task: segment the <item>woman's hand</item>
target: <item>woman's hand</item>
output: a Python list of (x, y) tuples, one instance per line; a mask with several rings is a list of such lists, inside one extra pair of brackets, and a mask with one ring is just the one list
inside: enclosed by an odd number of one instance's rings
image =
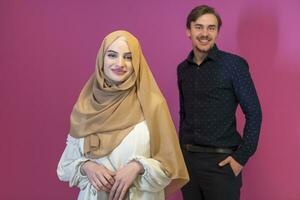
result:
[(110, 191), (115, 181), (113, 177), (115, 174), (115, 172), (111, 171), (104, 166), (95, 162), (91, 161), (88, 161), (82, 165), (81, 169), (87, 176), (91, 184), (99, 191), (111, 192)]
[(130, 186), (131, 186), (138, 175), (144, 173), (144, 169), (142, 165), (138, 162), (137, 161), (133, 161), (129, 163), (122, 168), (118, 170), (114, 178), (115, 178), (115, 182), (113, 186), (110, 191), (109, 200), (123, 200)]

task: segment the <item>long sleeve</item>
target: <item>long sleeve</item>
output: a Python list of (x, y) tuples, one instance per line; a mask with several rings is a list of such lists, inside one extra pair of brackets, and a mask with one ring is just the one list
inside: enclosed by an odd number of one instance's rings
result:
[(57, 170), (57, 174), (60, 180), (63, 181), (69, 182), (70, 187), (74, 186), (78, 186), (82, 191), (85, 187), (87, 187), (89, 183), (87, 177), (82, 175), (80, 171), (81, 164), (82, 164), (89, 159), (84, 157), (81, 151), (79, 144), (79, 140), (70, 136), (68, 136), (67, 140), (67, 144), (59, 162)]
[(151, 158), (146, 158), (142, 156), (135, 156), (131, 158), (127, 161), (129, 162), (134, 160), (140, 163), (144, 168), (144, 172), (143, 174), (138, 176), (134, 183), (135, 187), (137, 187), (139, 191), (156, 192), (163, 190), (170, 182), (172, 180), (167, 176), (163, 170), (160, 162)]
[(251, 155), (253, 155), (256, 150), (258, 143), (259, 135), (261, 126), (262, 118), (262, 113), (259, 100), (256, 92), (255, 87), (250, 74), (248, 65), (245, 60), (241, 60), (240, 65), (235, 66), (233, 76), (233, 85), (235, 94), (243, 112), (245, 116), (246, 120), (245, 126), (243, 131), (243, 135), (242, 142), (236, 152), (232, 155), (240, 164), (245, 165)]
[[(145, 121), (136, 125), (135, 127), (109, 155), (92, 161), (100, 163), (112, 171), (116, 171), (121, 168), (129, 162), (135, 160), (143, 165), (145, 172), (141, 175), (138, 176), (133, 185), (129, 190), (129, 199), (138, 200), (160, 200), (164, 199), (164, 188), (169, 184), (171, 180), (164, 172), (160, 162), (151, 158), (150, 157), (150, 141), (148, 129)], [(87, 177), (82, 175), (80, 171), (80, 168), (83, 163), (89, 159), (83, 156), (83, 145), (84, 141), (83, 138), (79, 139), (73, 138), (72, 136), (68, 136), (67, 145), (58, 164), (57, 173), (60, 180), (69, 182), (70, 187), (75, 186), (79, 187), (81, 191), (80, 191), (78, 199), (85, 200), (108, 199), (108, 193), (104, 192), (97, 192), (95, 188), (89, 182)]]

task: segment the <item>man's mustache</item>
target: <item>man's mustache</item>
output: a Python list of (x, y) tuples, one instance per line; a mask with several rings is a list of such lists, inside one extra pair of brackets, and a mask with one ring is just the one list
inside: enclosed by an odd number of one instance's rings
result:
[(212, 39), (208, 36), (201, 36), (196, 38), (199, 40), (206, 40), (210, 41)]

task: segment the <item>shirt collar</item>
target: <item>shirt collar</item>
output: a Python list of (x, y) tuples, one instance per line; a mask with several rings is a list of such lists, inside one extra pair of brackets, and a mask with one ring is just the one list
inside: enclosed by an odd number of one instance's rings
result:
[[(210, 59), (215, 61), (216, 60), (218, 56), (218, 52), (219, 50), (216, 44), (209, 50), (207, 57), (206, 56), (205, 60)], [(196, 63), (193, 61), (194, 55), (193, 49), (189, 54), (187, 58), (187, 61), (191, 63)]]

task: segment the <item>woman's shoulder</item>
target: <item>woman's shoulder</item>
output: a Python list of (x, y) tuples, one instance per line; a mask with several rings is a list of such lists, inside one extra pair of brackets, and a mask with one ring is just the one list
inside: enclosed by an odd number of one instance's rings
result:
[(78, 145), (83, 138), (76, 138), (72, 136), (69, 134), (68, 133), (67, 140), (67, 144), (71, 144), (69, 143), (76, 145)]

